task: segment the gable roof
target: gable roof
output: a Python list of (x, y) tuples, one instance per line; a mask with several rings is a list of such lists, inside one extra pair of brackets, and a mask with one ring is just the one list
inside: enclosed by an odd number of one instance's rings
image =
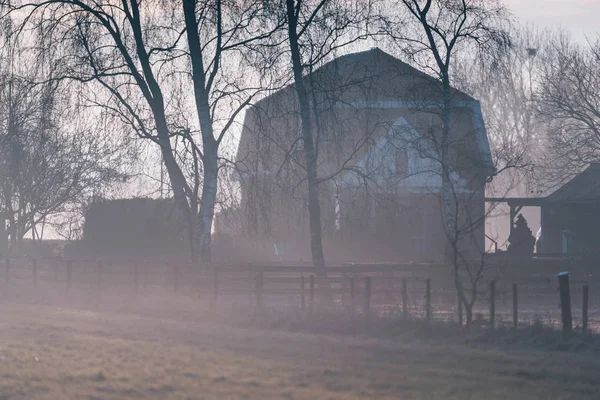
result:
[(592, 163), (583, 171), (556, 191), (546, 197), (545, 201), (549, 203), (568, 203), (591, 202), (600, 202), (600, 163)]
[[(423, 72), (377, 47), (368, 50), (350, 53), (337, 57), (321, 66), (309, 74), (304, 76), (305, 83), (310, 85), (311, 81), (320, 82), (324, 75), (335, 75), (339, 78), (344, 75), (346, 86), (357, 85), (366, 81), (382, 80), (384, 84), (390, 80), (396, 83), (400, 81), (405, 83), (396, 90), (391, 90), (383, 95), (390, 100), (418, 101), (429, 100), (441, 100), (441, 93), (440, 80)], [(251, 108), (258, 108), (265, 103), (286, 95), (295, 88), (293, 82), (256, 102)], [(473, 97), (455, 88), (451, 88), (452, 101), (476, 101)], [(334, 85), (341, 85), (338, 81)], [(380, 100), (386, 100), (380, 96)]]
[[(306, 85), (315, 85), (316, 92), (322, 91), (324, 97), (333, 95), (333, 107), (337, 108), (376, 109), (413, 109), (417, 110), (440, 109), (442, 100), (441, 81), (419, 70), (378, 48), (371, 48), (370, 50), (352, 53), (335, 58), (304, 77)], [(472, 155), (476, 157), (484, 168), (487, 176), (493, 175), (494, 168), (488, 139), (479, 103), (465, 92), (451, 88), (452, 104), (459, 109), (466, 109), (470, 112), (475, 144)], [(261, 114), (271, 119), (273, 109), (289, 107), (297, 108), (293, 83), (260, 100), (247, 111), (237, 156), (238, 160), (243, 158), (242, 152), (249, 145), (247, 136), (251, 133), (246, 128), (255, 124)]]
[(544, 197), (518, 198), (520, 197), (508, 198), (486, 198), (486, 201), (493, 202), (504, 202), (513, 206), (554, 206), (562, 204), (600, 203), (600, 163), (591, 163), (588, 167), (558, 189), (549, 195)]
[[(402, 86), (402, 91), (391, 92), (395, 99), (406, 100), (413, 99), (415, 94), (413, 90), (418, 89), (423, 97), (430, 100), (441, 96), (440, 80), (416, 68), (386, 52), (377, 47), (374, 47), (368, 50), (346, 54), (336, 58), (328, 62), (321, 67), (314, 71), (315, 75), (323, 74), (336, 69), (342, 69), (348, 66), (352, 66), (360, 71), (360, 67), (373, 71), (379, 70), (378, 75), (380, 78), (406, 81), (407, 84)], [(451, 94), (454, 101), (473, 101), (476, 100), (469, 95), (455, 88), (451, 88)]]

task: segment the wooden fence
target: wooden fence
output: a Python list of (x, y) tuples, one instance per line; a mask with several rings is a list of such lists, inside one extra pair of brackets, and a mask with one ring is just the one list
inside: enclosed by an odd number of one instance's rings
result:
[[(391, 316), (397, 318), (421, 318), (428, 322), (434, 320), (454, 320), (463, 323), (464, 311), (457, 299), (449, 267), (433, 264), (347, 264), (327, 268), (327, 278), (318, 278), (316, 268), (309, 266), (253, 265), (235, 266), (218, 265), (207, 273), (201, 273), (190, 266), (179, 263), (117, 260), (97, 260), (48, 258), (44, 259), (5, 259), (4, 264), (4, 280), (6, 285), (30, 281), (33, 289), (43, 284), (51, 283), (69, 293), (74, 286), (107, 290), (123, 290), (137, 297), (140, 292), (159, 289), (163, 294), (201, 296), (208, 298), (214, 303), (236, 296), (253, 303), (259, 309), (284, 305), (297, 307), (311, 314), (326, 304), (368, 322), (374, 316)], [(600, 282), (591, 279), (591, 272), (572, 267), (574, 273), (557, 275), (553, 268), (524, 270), (514, 268), (508, 273), (497, 266), (489, 269), (486, 289), (479, 293), (475, 313), (493, 329), (499, 324), (516, 327), (522, 322), (532, 323), (532, 310), (541, 307), (556, 321), (560, 321), (566, 335), (572, 331), (574, 314), (581, 330), (586, 331), (592, 326), (600, 328), (600, 321), (595, 320), (594, 306), (600, 311), (600, 304), (590, 304), (590, 293), (600, 293)], [(327, 286), (328, 302), (321, 301), (322, 285)], [(580, 300), (572, 298), (571, 289), (577, 294), (581, 291)], [(582, 311), (573, 313), (573, 305)]]

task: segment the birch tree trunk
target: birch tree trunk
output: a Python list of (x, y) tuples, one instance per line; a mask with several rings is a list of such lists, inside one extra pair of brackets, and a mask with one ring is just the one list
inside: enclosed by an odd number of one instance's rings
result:
[[(198, 29), (198, 23), (196, 17), (196, 0), (183, 0), (183, 8), (187, 33), (190, 60), (192, 68), (192, 76), (195, 98), (195, 105), (201, 131), (203, 148), (202, 153), (202, 159), (204, 178), (202, 185), (202, 191), (196, 225), (193, 231), (192, 247), (196, 252), (193, 256), (196, 263), (206, 266), (211, 263), (211, 237), (217, 191), (218, 169), (218, 143), (214, 136), (213, 122), (210, 111), (209, 102), (209, 96), (211, 79), (207, 80), (204, 68), (202, 49)], [(217, 52), (220, 52), (220, 22), (219, 16), (217, 39)], [(220, 13), (220, 1), (217, 1), (217, 12)], [(219, 62), (220, 55), (215, 56), (215, 63)]]
[(210, 265), (212, 260), (211, 255), (211, 240), (212, 228), (217, 192), (218, 166), (218, 162), (217, 149), (216, 145), (209, 152), (205, 144), (204, 161), (204, 178), (199, 212), (198, 229), (198, 245), (199, 247), (198, 262), (205, 266)]

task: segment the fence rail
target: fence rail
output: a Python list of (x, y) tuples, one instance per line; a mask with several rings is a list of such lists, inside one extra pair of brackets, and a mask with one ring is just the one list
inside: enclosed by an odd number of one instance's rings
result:
[[(30, 284), (38, 293), (43, 285), (54, 285), (54, 289), (69, 293), (73, 288), (82, 287), (100, 292), (110, 289), (127, 293), (133, 298), (144, 291), (161, 290), (165, 295), (182, 296), (206, 296), (213, 303), (233, 298), (248, 304), (253, 303), (257, 308), (291, 306), (310, 312), (325, 306), (322, 295), (324, 286), (329, 297), (327, 305), (368, 321), (374, 316), (401, 318), (421, 318), (428, 322), (438, 320), (463, 322), (465, 310), (457, 296), (450, 269), (438, 264), (346, 264), (326, 268), (326, 277), (319, 276), (318, 270), (311, 266), (247, 265), (236, 266), (220, 265), (208, 273), (198, 271), (190, 266), (177, 263), (79, 259), (40, 258), (36, 259), (5, 259), (4, 264), (4, 285)], [(488, 284), (481, 284), (473, 312), (476, 323), (487, 324), (491, 327), (504, 326), (515, 326), (540, 320), (546, 324), (561, 326), (568, 334), (574, 327), (583, 330), (600, 329), (600, 295), (600, 281), (593, 279), (589, 269), (570, 265), (566, 289), (564, 281), (559, 292), (558, 264), (545, 269), (537, 265), (527, 270), (494, 266), (486, 270)]]

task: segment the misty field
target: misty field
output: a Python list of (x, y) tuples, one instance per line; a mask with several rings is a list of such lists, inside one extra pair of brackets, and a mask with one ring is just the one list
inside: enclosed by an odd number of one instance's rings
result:
[(137, 398), (160, 399), (264, 399), (268, 398), (317, 399), (399, 398), (404, 399), (587, 399), (597, 398), (600, 391), (600, 361), (592, 355), (484, 347), (469, 348), (463, 344), (443, 345), (436, 341), (411, 340), (403, 342), (351, 337), (326, 336), (247, 329), (225, 325), (61, 308), (37, 305), (0, 305), (0, 399), (124, 399)]

